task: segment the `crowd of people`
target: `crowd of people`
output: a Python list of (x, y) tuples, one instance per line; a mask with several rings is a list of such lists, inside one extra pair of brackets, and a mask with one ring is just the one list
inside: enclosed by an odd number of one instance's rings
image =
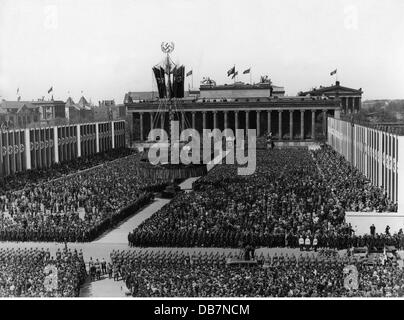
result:
[(65, 248), (62, 250), (58, 249), (55, 256), (52, 256), (49, 250), (34, 248), (26, 249), (8, 249), (0, 248), (0, 297), (79, 297), (80, 287), (84, 282), (87, 276), (86, 270), (82, 253)]
[[(230, 265), (225, 262), (228, 258), (222, 253), (200, 254), (171, 253), (143, 250), (145, 251), (115, 251), (111, 253), (112, 266), (121, 272), (122, 277), (133, 296), (146, 297), (382, 297), (404, 297), (404, 271), (392, 262), (369, 264), (352, 259), (347, 256), (341, 256), (327, 257), (319, 255), (281, 255), (270, 257), (262, 254), (256, 257), (257, 264), (248, 266), (239, 264)], [(348, 266), (355, 266), (357, 271), (356, 286), (346, 283), (347, 272), (343, 270)]]
[(236, 176), (236, 165), (219, 165), (195, 183), (193, 192), (180, 194), (171, 202), (145, 221), (136, 229), (128, 235), (129, 244), (134, 246), (211, 247), (239, 247), (247, 243), (255, 246), (276, 247), (299, 247), (299, 237), (312, 241), (317, 240), (318, 246), (347, 247), (349, 243), (360, 239), (354, 237), (354, 232), (351, 226), (345, 222), (345, 211), (397, 211), (395, 207), (381, 190), (371, 185), (361, 173), (352, 167), (339, 155), (327, 146), (316, 150), (310, 150), (303, 148), (291, 148), (257, 151), (257, 168), (255, 174), (248, 176)]
[(27, 170), (23, 171), (4, 177), (0, 178), (0, 194), (3, 194), (8, 191), (20, 190), (28, 186), (62, 177), (66, 175), (71, 174), (80, 170), (84, 170), (109, 161), (127, 156), (136, 152), (132, 149), (123, 147), (106, 151), (106, 152), (94, 154), (87, 157), (81, 157), (59, 163), (54, 164), (48, 168)]
[(88, 170), (79, 172), (62, 178), (25, 186), (22, 190), (6, 192), (0, 196), (0, 241), (33, 241), (82, 242), (91, 241), (129, 215), (151, 201), (153, 197), (153, 191), (167, 185), (167, 181), (158, 177), (142, 177), (138, 175), (138, 164), (141, 157), (137, 154), (133, 154), (126, 157), (105, 163)]

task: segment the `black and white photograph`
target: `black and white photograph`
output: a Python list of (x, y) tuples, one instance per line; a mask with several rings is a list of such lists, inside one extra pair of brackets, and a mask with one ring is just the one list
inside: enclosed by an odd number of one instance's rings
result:
[[(399, 0), (217, 0), (0, 0), (0, 300), (9, 300), (146, 300), (155, 302), (148, 316), (172, 316), (191, 319), (197, 316), (247, 315), (252, 311), (251, 298), (269, 303), (275, 300), (393, 300), (404, 296), (404, 2)], [(179, 307), (188, 300), (200, 302), (195, 308)]]

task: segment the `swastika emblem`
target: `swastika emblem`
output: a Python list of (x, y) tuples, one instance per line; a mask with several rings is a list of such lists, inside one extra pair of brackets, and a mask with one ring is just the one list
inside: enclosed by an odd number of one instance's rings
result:
[(161, 50), (165, 53), (171, 53), (174, 49), (174, 43), (172, 42), (162, 42), (161, 46)]

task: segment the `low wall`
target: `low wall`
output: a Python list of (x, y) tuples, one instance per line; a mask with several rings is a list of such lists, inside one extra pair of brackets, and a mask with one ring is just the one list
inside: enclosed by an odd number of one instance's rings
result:
[(384, 233), (387, 225), (390, 227), (390, 233), (392, 234), (399, 231), (399, 229), (404, 228), (404, 215), (392, 212), (383, 213), (371, 212), (346, 212), (345, 219), (347, 223), (351, 223), (352, 228), (355, 230), (356, 235), (370, 234), (370, 227), (373, 223), (376, 228), (376, 233)]

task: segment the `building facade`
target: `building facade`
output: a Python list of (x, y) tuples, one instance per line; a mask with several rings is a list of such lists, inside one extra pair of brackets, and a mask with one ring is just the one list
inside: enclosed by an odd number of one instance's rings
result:
[(240, 82), (236, 83), (232, 84), (219, 85), (203, 84), (200, 87), (199, 98), (206, 101), (221, 100), (234, 101), (240, 99), (254, 99), (266, 97), (283, 97), (285, 93), (284, 87), (274, 86), (269, 82), (253, 84), (244, 83)]
[(35, 123), (40, 121), (41, 115), (39, 109), (39, 107), (34, 105), (30, 102), (18, 101), (2, 101), (0, 104), (0, 123), (3, 128), (23, 128), (28, 127), (31, 123)]
[[(90, 107), (88, 106), (83, 106), (83, 104), (75, 103), (71, 97), (69, 97), (66, 102), (65, 107), (65, 113), (67, 121), (71, 123), (87, 122), (94, 121), (94, 118), (93, 113)], [(107, 118), (103, 119), (107, 121)], [(79, 100), (82, 101), (83, 99)]]
[(49, 100), (39, 99), (36, 101), (1, 101), (0, 106), (0, 121), (3, 127), (11, 129), (14, 128), (25, 128), (37, 125), (54, 125), (58, 120), (62, 120), (66, 118), (65, 111), (65, 102), (57, 100)]
[(336, 81), (335, 85), (326, 87), (320, 86), (320, 88), (315, 88), (309, 91), (303, 92), (299, 92), (298, 96), (309, 96), (339, 99), (341, 100), (341, 111), (346, 114), (358, 112), (361, 108), (362, 102), (362, 96), (363, 92), (361, 88), (359, 89), (355, 89), (341, 86), (339, 81)]
[[(284, 98), (263, 97), (259, 98), (246, 98), (235, 101), (213, 101), (209, 102), (201, 100), (189, 101), (179, 100), (174, 120), (180, 121), (182, 128), (193, 128), (202, 133), (202, 129), (218, 129), (223, 130), (227, 128), (234, 130), (239, 129), (256, 129), (257, 137), (263, 136), (266, 132), (271, 132), (273, 137), (279, 141), (292, 142), (312, 141), (326, 136), (326, 122), (327, 116), (334, 116), (339, 117), (340, 103), (339, 99), (324, 99), (300, 97)], [(127, 111), (132, 119), (132, 141), (146, 141), (150, 130), (154, 128), (162, 128), (169, 132), (169, 113), (161, 109), (161, 102), (144, 102), (142, 103), (126, 103)]]
[(13, 130), (1, 131), (0, 148), (1, 152), (0, 161), (0, 178), (14, 173), (26, 170), (44, 168), (50, 167), (52, 164), (71, 160), (80, 157), (84, 157), (97, 153), (124, 146), (126, 145), (125, 132), (125, 121), (112, 121), (48, 127), (19, 129)]

